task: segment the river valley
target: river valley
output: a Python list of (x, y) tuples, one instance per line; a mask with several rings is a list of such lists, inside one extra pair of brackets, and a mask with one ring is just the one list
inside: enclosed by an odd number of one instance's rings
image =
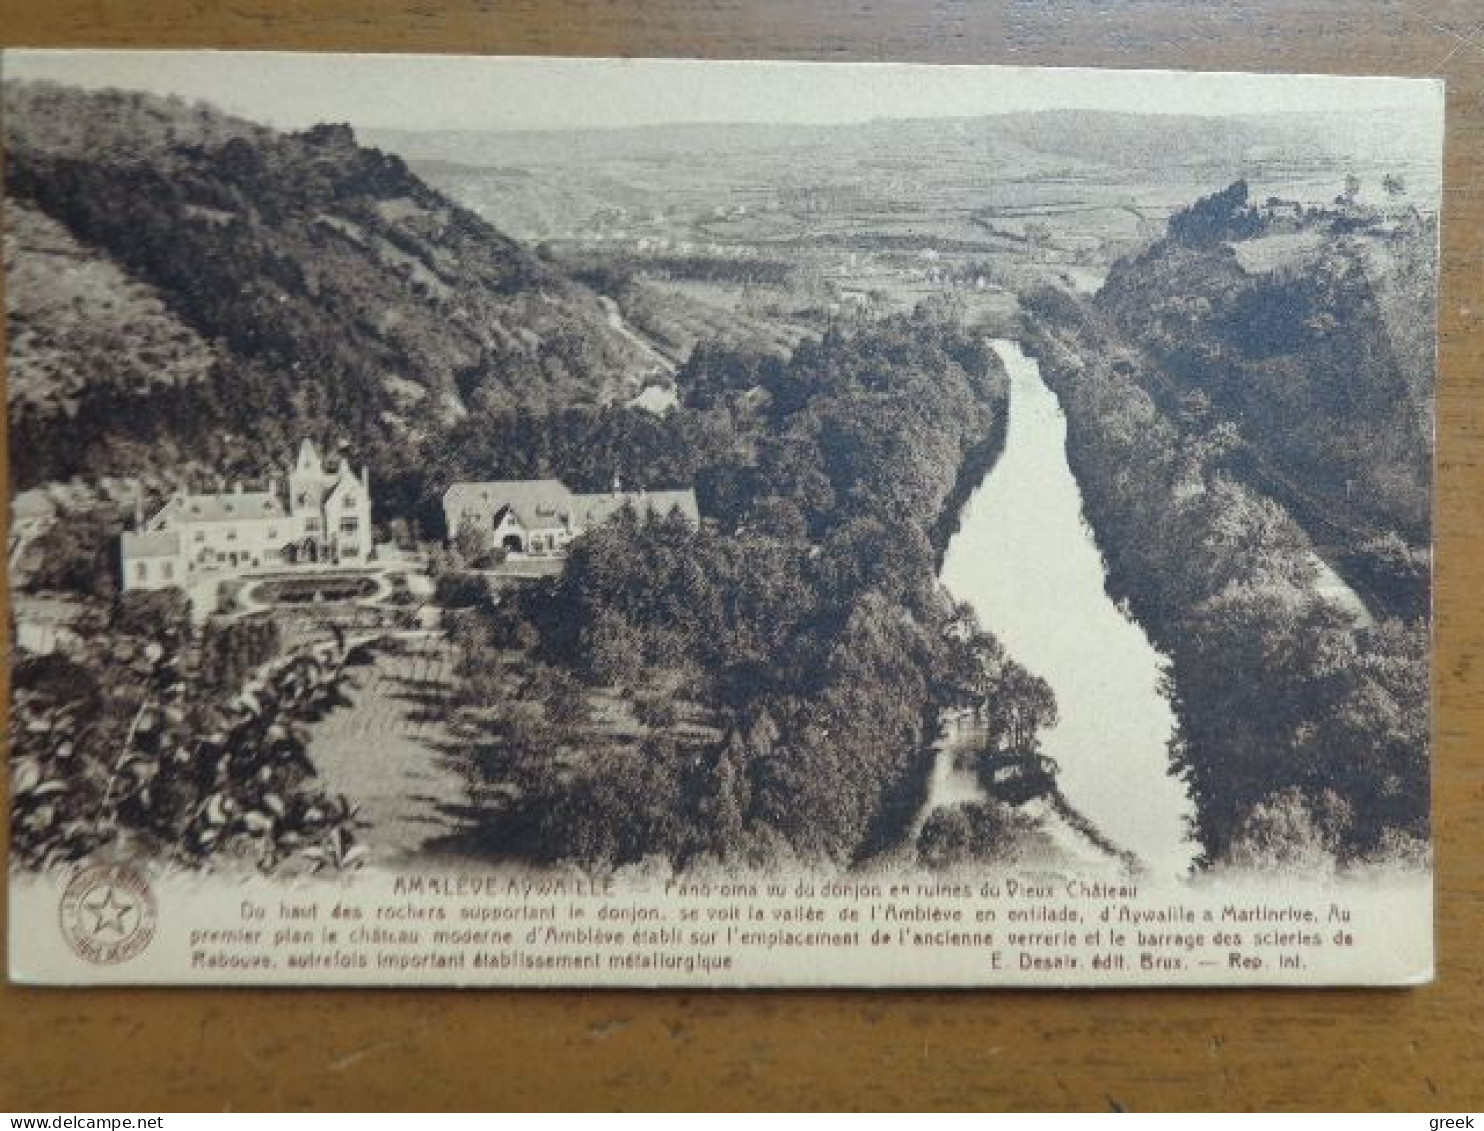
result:
[[(1008, 371), (1011, 386), (1009, 423), (1003, 455), (966, 504), (959, 529), (949, 542), (940, 577), (953, 596), (968, 603), (1014, 658), (1051, 685), (1058, 703), (1059, 723), (1043, 735), (1043, 753), (1057, 762), (1062, 793), (1120, 849), (1129, 851), (1157, 875), (1185, 873), (1196, 851), (1185, 835), (1191, 803), (1182, 784), (1168, 774), (1168, 744), (1176, 721), (1161, 686), (1166, 662), (1135, 623), (1106, 595), (1104, 562), (1083, 515), (1081, 493), (1066, 460), (1066, 422), (1056, 398), (1042, 380), (1037, 365), (1012, 341), (997, 338), (992, 345)], [(954, 742), (944, 742), (930, 787), (928, 809), (973, 799), (978, 790), (969, 773), (952, 767)]]

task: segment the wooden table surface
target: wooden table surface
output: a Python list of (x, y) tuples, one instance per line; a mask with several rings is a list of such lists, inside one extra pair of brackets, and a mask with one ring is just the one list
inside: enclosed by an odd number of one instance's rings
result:
[(150, 1111), (193, 1109), (532, 1108), (1386, 1108), (1444, 1112), (1484, 1107), (1484, 768), (1483, 619), (1477, 597), (1484, 572), (1481, 475), (1484, 434), (1480, 163), (1484, 156), (1484, 7), (1479, 0), (993, 0), (307, 0), (297, 3), (246, 0), (0, 0), (0, 41), (6, 45), (272, 48), (485, 53), (809, 58), (1440, 75), (1449, 80), (1437, 525), (1436, 784), (1438, 983), (1415, 991), (826, 993), (35, 991), (0, 986), (0, 1109)]

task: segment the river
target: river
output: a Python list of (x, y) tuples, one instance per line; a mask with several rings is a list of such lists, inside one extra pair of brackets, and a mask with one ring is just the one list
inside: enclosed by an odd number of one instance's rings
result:
[[(1132, 852), (1155, 874), (1185, 873), (1196, 850), (1185, 834), (1191, 803), (1183, 785), (1168, 774), (1168, 743), (1175, 725), (1172, 710), (1159, 685), (1167, 663), (1136, 624), (1106, 595), (1104, 562), (1083, 515), (1081, 493), (1066, 460), (1066, 422), (1056, 397), (1041, 379), (1038, 365), (1013, 342), (997, 338), (991, 343), (1010, 375), (1010, 408), (1005, 450), (966, 505), (959, 529), (948, 546), (940, 578), (949, 592), (973, 607), (983, 625), (1000, 639), (1011, 657), (1052, 685), (1058, 705), (1059, 723), (1043, 734), (1043, 753), (1057, 761), (1062, 794), (1119, 848)], [(952, 765), (952, 743), (944, 743), (930, 786), (928, 808), (969, 800), (978, 791), (970, 776)]]

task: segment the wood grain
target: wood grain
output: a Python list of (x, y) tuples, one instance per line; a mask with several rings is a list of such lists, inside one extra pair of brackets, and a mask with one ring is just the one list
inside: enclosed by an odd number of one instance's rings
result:
[(1484, 14), (1476, 0), (1417, 2), (1127, 0), (1114, 6), (1089, 0), (761, 0), (334, 0), (277, 5), (261, 0), (0, 0), (0, 37), (9, 45), (145, 46), (850, 59), (1443, 75), (1449, 82), (1437, 522), (1436, 799), (1439, 982), (1410, 992), (754, 993), (39, 991), (0, 988), (0, 1106), (52, 1111), (283, 1108), (1126, 1108), (1398, 1108), (1443, 1111), (1484, 1107), (1484, 759), (1484, 609), (1484, 338), (1483, 258)]

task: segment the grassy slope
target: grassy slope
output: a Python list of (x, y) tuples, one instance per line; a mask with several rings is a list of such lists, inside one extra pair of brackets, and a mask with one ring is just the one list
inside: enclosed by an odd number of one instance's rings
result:
[(10, 201), (5, 210), (5, 255), (8, 332), (10, 347), (7, 394), (10, 401), (55, 407), (76, 399), (89, 385), (104, 384), (137, 389), (201, 380), (216, 359), (212, 346), (168, 309), (157, 290), (126, 275), (113, 262), (75, 240), (63, 226), (30, 206)]

